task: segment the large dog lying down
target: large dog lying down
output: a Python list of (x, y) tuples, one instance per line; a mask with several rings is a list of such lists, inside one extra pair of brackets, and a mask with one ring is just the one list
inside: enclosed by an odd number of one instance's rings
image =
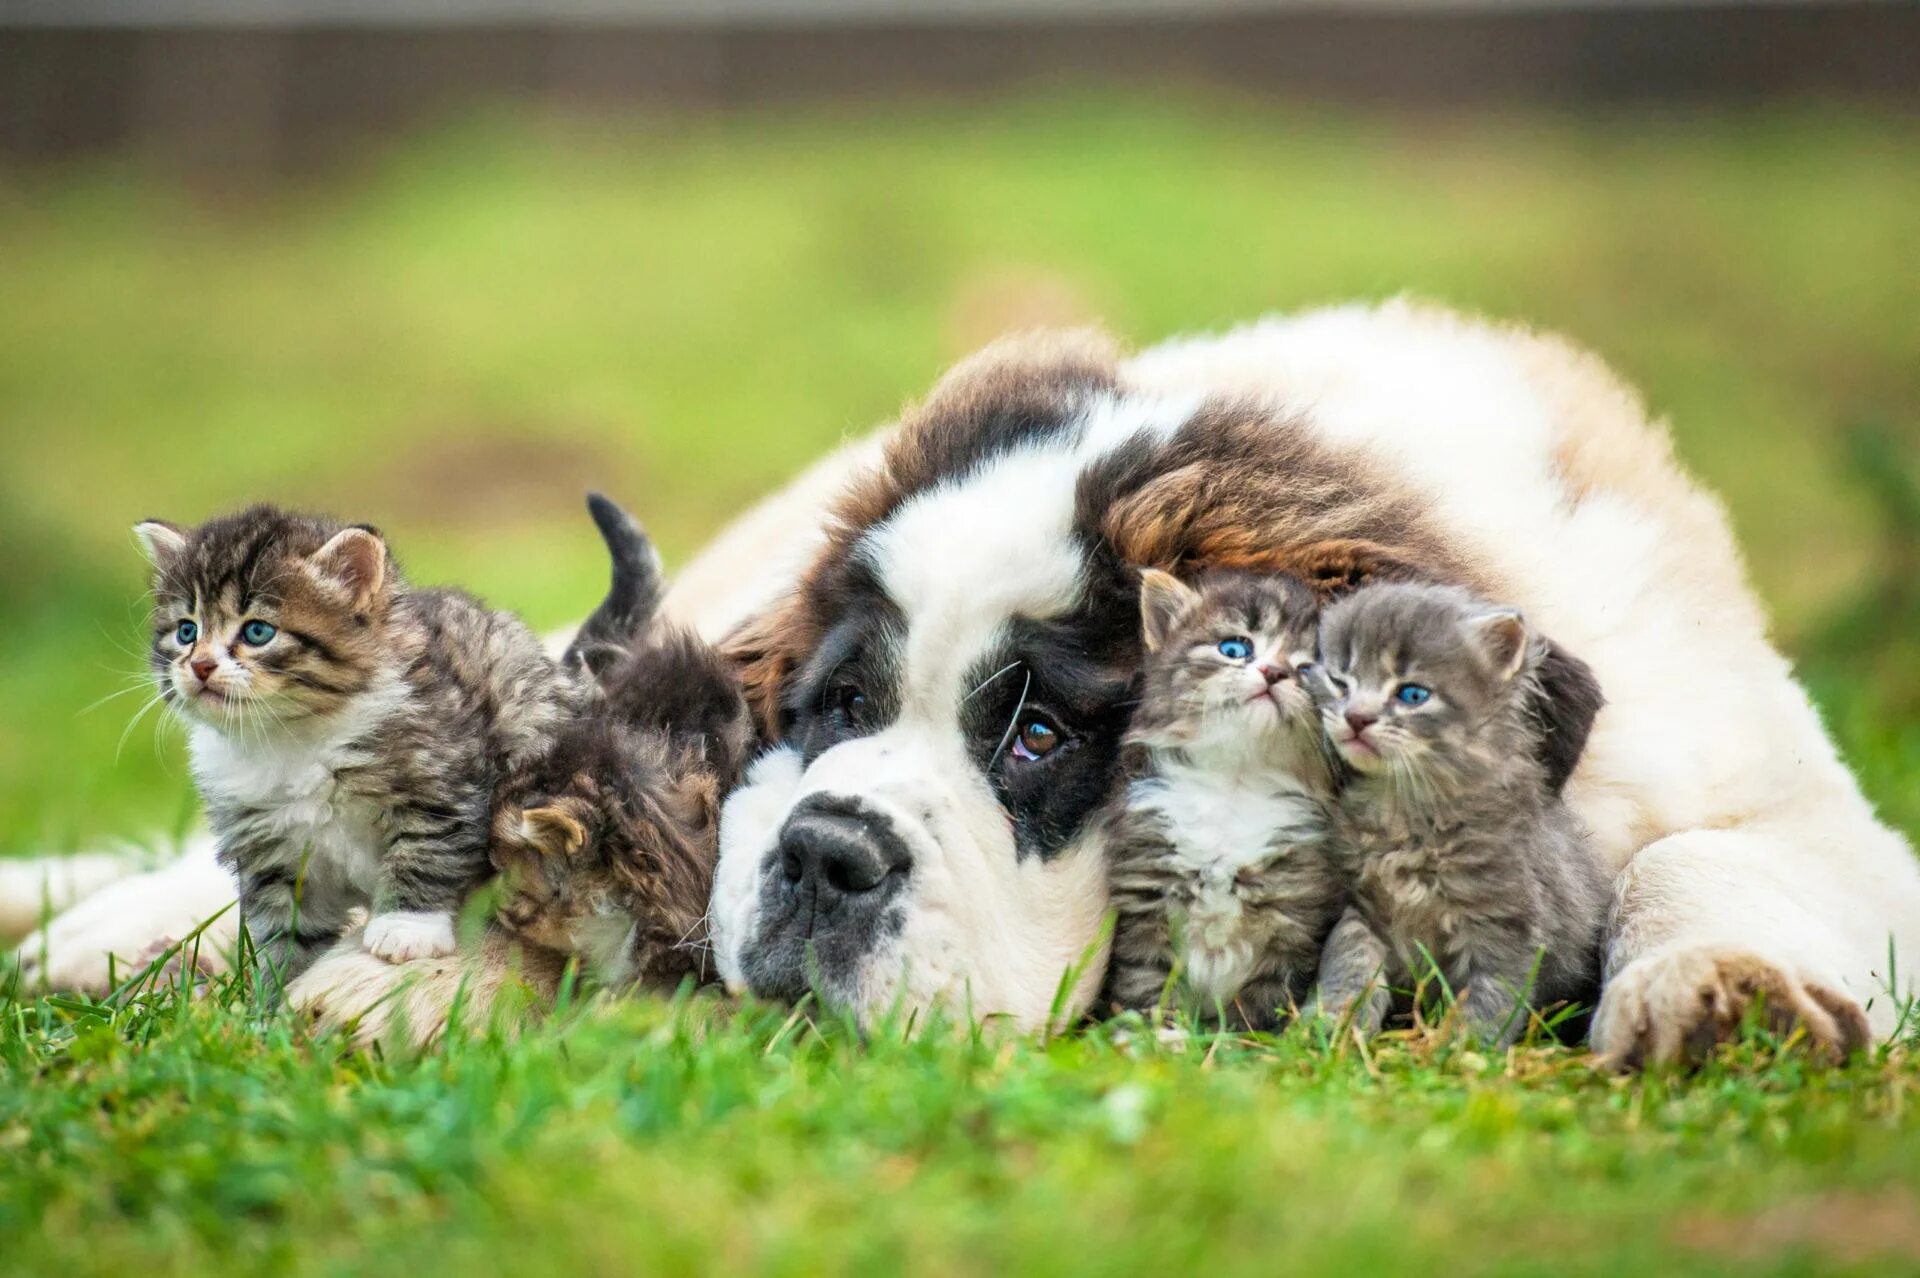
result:
[[(712, 919), (720, 970), (733, 988), (790, 998), (808, 986), (859, 1014), (935, 1004), (1033, 1027), (1046, 1022), (1069, 971), (1068, 1011), (1084, 1009), (1098, 985), (1105, 878), (1088, 816), (1110, 792), (1138, 654), (1135, 569), (1231, 564), (1289, 570), (1334, 591), (1371, 576), (1437, 578), (1513, 603), (1591, 665), (1608, 697), (1567, 795), (1619, 876), (1595, 1045), (1631, 1062), (1696, 1051), (1734, 1026), (1756, 995), (1838, 1049), (1892, 1028), (1888, 952), (1920, 953), (1920, 873), (1904, 840), (1877, 822), (1782, 659), (1770, 646), (1720, 508), (1678, 469), (1665, 434), (1601, 365), (1554, 340), (1397, 303), (1313, 313), (1119, 358), (1100, 338), (1073, 335), (1009, 340), (960, 365), (897, 427), (836, 454), (735, 525), (681, 575), (666, 605), (736, 658), (771, 749), (727, 803)], [(130, 954), (222, 905), (222, 881), (198, 848), (177, 867), (96, 892), (26, 946), (56, 984), (97, 981), (107, 949)], [(341, 959), (312, 970), (295, 995), (340, 1017), (383, 996), (400, 970)], [(458, 965), (442, 963), (409, 998), (416, 1026), (450, 995)], [(497, 978), (497, 945), (479, 960)]]

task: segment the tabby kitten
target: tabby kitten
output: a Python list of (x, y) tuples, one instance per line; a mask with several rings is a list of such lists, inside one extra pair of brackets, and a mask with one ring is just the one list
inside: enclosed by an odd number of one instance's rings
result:
[(162, 696), (188, 723), (193, 772), (225, 863), (238, 876), (242, 917), (256, 944), (288, 983), (343, 931), (354, 906), (371, 906), (364, 945), (388, 962), (448, 954), (454, 948), (453, 915), (468, 892), (487, 877), (493, 792), (499, 775), (538, 753), (568, 716), (573, 690), (523, 623), (456, 590), (411, 588), (376, 530), (259, 505), (188, 530), (154, 519), (135, 529), (154, 565), (152, 665)]
[(1338, 769), (1296, 670), (1313, 652), (1318, 605), (1312, 590), (1294, 579), (1223, 571), (1189, 584), (1150, 569), (1142, 577), (1143, 635), (1147, 651), (1142, 698), (1126, 738), (1129, 781), (1120, 805), (1107, 817), (1112, 899), (1118, 913), (1106, 994), (1126, 1009), (1154, 1007), (1177, 965), (1185, 1003), (1203, 1015), (1224, 1008), (1239, 1025), (1265, 1028), (1303, 997), (1314, 978), (1321, 945), (1343, 904), (1342, 884), (1324, 848)]
[[(601, 981), (671, 989), (687, 976), (707, 980), (707, 910), (716, 856), (720, 802), (737, 781), (751, 745), (748, 708), (730, 664), (697, 636), (654, 619), (659, 577), (632, 578), (624, 591), (616, 568), (614, 625), (584, 628), (574, 647), (594, 672), (597, 690), (578, 719), (562, 727), (547, 748), (502, 780), (495, 817), (493, 859), (503, 878), (498, 921), (527, 943), (577, 956)], [(637, 526), (619, 533), (601, 521), (618, 563), (622, 546), (646, 543)]]
[[(1557, 789), (1563, 779), (1543, 738), (1542, 672), (1551, 660), (1593, 690), (1586, 668), (1531, 633), (1520, 615), (1443, 586), (1381, 585), (1365, 587), (1326, 610), (1321, 633), (1321, 666), (1308, 674), (1329, 735), (1353, 774), (1334, 809), (1332, 846), (1354, 902), (1330, 939), (1321, 965), (1321, 1005), (1334, 1015), (1352, 1014), (1363, 1032), (1375, 1032), (1392, 1006), (1391, 989), (1428, 972), (1427, 954), (1457, 997), (1467, 1026), (1483, 1041), (1505, 1046), (1526, 1026), (1526, 999), (1538, 1007), (1594, 996), (1610, 879)], [(1596, 691), (1583, 696), (1584, 718), (1566, 736), (1582, 743), (1600, 700)]]

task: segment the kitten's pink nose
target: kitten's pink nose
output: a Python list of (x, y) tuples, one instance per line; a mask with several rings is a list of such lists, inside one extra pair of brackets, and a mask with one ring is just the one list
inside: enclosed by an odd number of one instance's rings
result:
[(1377, 721), (1377, 716), (1350, 709), (1345, 712), (1345, 720), (1355, 737), (1360, 736), (1370, 726)]
[(1257, 668), (1269, 686), (1278, 683), (1287, 677), (1289, 671), (1284, 667), (1269, 663), (1264, 663)]
[(206, 683), (217, 667), (217, 661), (208, 657), (194, 658), (190, 663), (190, 668), (194, 674), (202, 683)]

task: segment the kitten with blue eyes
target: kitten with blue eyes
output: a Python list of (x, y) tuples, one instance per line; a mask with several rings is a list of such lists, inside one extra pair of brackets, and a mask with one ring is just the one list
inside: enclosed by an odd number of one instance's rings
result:
[(345, 930), (354, 907), (371, 908), (363, 944), (378, 957), (393, 962), (452, 953), (454, 911), (488, 874), (493, 794), (500, 777), (539, 753), (582, 698), (595, 653), (618, 637), (633, 598), (651, 588), (631, 578), (658, 572), (649, 547), (623, 544), (637, 530), (611, 503), (595, 498), (594, 515), (615, 554), (614, 589), (559, 667), (522, 622), (456, 590), (415, 588), (403, 580), (377, 531), (261, 505), (187, 529), (154, 519), (135, 528), (153, 564), (154, 628), (150, 661), (161, 697), (188, 724), (192, 770), (225, 864), (237, 874), (242, 920), (263, 955), (289, 983)]
[(1305, 996), (1315, 977), (1322, 944), (1344, 905), (1343, 883), (1327, 856), (1330, 810), (1340, 771), (1297, 670), (1314, 651), (1318, 605), (1313, 590), (1293, 578), (1220, 571), (1187, 583), (1152, 569), (1142, 574), (1143, 693), (1126, 738), (1127, 788), (1104, 822), (1116, 923), (1105, 997), (1123, 1009), (1157, 1007), (1177, 969), (1177, 999), (1194, 1012), (1253, 1028), (1268, 1028)]
[[(1610, 879), (1558, 790), (1565, 778), (1555, 757), (1582, 741), (1600, 700), (1586, 668), (1530, 631), (1520, 615), (1444, 586), (1385, 584), (1365, 587), (1328, 608), (1322, 620), (1318, 666), (1306, 675), (1330, 738), (1351, 772), (1333, 809), (1330, 849), (1350, 887), (1352, 905), (1329, 938), (1321, 964), (1319, 1004), (1329, 1016), (1351, 1015), (1364, 1034), (1378, 1031), (1399, 990), (1435, 966), (1457, 998), (1466, 1024), (1479, 1040), (1504, 1047), (1527, 1025), (1526, 1009), (1595, 996)], [(1581, 705), (1563, 743), (1547, 739), (1556, 717), (1541, 706), (1569, 671)]]

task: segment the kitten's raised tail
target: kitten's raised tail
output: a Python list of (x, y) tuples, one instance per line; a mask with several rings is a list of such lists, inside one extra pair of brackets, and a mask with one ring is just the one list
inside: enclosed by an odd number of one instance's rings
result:
[(597, 677), (647, 630), (663, 595), (663, 573), (658, 553), (640, 524), (605, 495), (590, 492), (586, 503), (610, 553), (611, 581), (608, 595), (581, 627), (562, 658), (564, 667), (573, 670), (584, 668)]

